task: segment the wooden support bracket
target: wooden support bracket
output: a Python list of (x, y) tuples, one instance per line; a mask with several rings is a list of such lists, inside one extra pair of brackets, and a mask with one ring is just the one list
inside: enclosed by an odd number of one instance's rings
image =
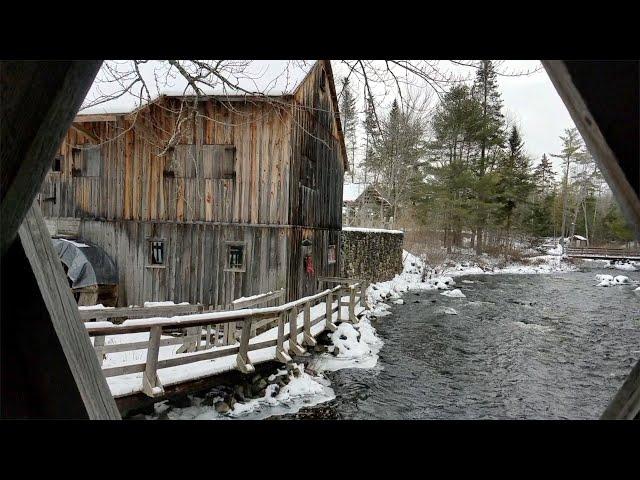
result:
[(325, 315), (325, 329), (334, 332), (337, 328), (332, 320), (333, 312), (332, 313), (333, 307), (333, 294), (329, 292), (325, 299), (326, 312)]
[(147, 352), (146, 367), (143, 374), (142, 389), (143, 393), (150, 397), (157, 397), (164, 394), (164, 389), (157, 374), (157, 368), (161, 336), (163, 327), (157, 326), (150, 329), (149, 344)]
[(294, 355), (302, 355), (307, 352), (303, 347), (298, 344), (297, 335), (297, 325), (298, 307), (294, 307), (289, 313), (290, 317), (290, 321), (289, 323), (290, 327), (289, 350)]
[(304, 318), (303, 339), (303, 343), (305, 346), (312, 347), (316, 345), (317, 343), (311, 332), (311, 323), (310, 302), (306, 302), (304, 306)]
[(239, 350), (236, 361), (237, 367), (242, 373), (247, 374), (255, 372), (255, 368), (250, 362), (248, 356), (248, 350), (251, 331), (251, 320), (245, 320), (243, 323)]
[(278, 333), (276, 351), (276, 360), (282, 363), (289, 363), (292, 359), (284, 349), (284, 334), (285, 314), (281, 313), (278, 317)]

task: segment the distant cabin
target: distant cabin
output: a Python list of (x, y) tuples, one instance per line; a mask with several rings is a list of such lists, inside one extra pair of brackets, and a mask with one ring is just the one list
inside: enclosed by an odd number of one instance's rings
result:
[(373, 185), (350, 183), (343, 186), (343, 223), (349, 226), (358, 227), (389, 228), (393, 222), (393, 210), (390, 202), (385, 198), (377, 187)]
[(569, 246), (572, 247), (587, 247), (588, 245), (588, 239), (582, 236), (576, 234), (576, 235), (571, 236), (569, 239)]
[(106, 105), (80, 112), (67, 133), (37, 198), (53, 237), (68, 237), (104, 250), (118, 271), (117, 305), (141, 305), (146, 301), (198, 302), (210, 307), (228, 306), (234, 299), (285, 288), (288, 301), (316, 292), (318, 276), (339, 276), (340, 233), (342, 225), (342, 190), (347, 161), (331, 64), (323, 60), (287, 73), (285, 87), (268, 73), (252, 82), (263, 83), (266, 89), (255, 95), (211, 90), (204, 98), (166, 92), (142, 107), (125, 109)]

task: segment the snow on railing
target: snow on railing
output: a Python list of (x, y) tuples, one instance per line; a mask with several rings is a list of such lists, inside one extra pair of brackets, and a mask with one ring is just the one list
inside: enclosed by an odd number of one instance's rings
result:
[[(289, 354), (300, 355), (305, 352), (303, 346), (314, 346), (316, 342), (311, 328), (324, 320), (323, 330), (334, 331), (333, 315), (337, 310), (337, 322), (342, 321), (342, 306), (348, 306), (348, 321), (357, 323), (356, 304), (366, 307), (366, 284), (352, 279), (340, 279), (340, 285), (313, 295), (296, 300), (280, 306), (196, 313), (170, 317), (159, 317), (127, 320), (118, 325), (103, 321), (85, 323), (89, 336), (94, 338), (94, 347), (101, 366), (106, 353), (146, 349), (146, 361), (102, 368), (106, 378), (142, 372), (142, 392), (151, 397), (159, 397), (165, 393), (157, 373), (160, 369), (236, 355), (236, 368), (246, 374), (255, 370), (248, 357), (248, 352), (276, 346), (274, 359), (283, 363), (291, 361)], [(231, 324), (242, 323), (239, 343), (214, 349), (216, 342), (211, 342), (211, 326)], [(197, 350), (201, 345), (203, 327), (206, 327), (205, 350), (199, 353), (190, 351), (184, 355), (159, 359), (160, 347), (194, 342)], [(253, 323), (268, 320), (277, 322), (277, 334), (275, 339), (250, 343)], [(148, 332), (149, 338), (145, 341), (105, 345), (106, 336), (129, 334)], [(185, 337), (162, 338), (163, 330), (190, 329)], [(319, 316), (312, 318), (312, 306), (323, 301), (326, 305)], [(297, 323), (300, 308), (303, 312), (303, 321), (300, 328)], [(348, 302), (342, 301), (345, 293), (350, 297)], [(303, 334), (301, 346), (298, 341), (299, 333)], [(284, 333), (287, 324), (289, 333)]]

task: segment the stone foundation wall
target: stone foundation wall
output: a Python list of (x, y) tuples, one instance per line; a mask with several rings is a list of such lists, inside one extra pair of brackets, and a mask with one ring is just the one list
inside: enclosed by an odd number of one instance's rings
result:
[(341, 233), (341, 269), (340, 276), (367, 279), (370, 283), (390, 280), (397, 274), (402, 273), (402, 266), (403, 232), (395, 230), (369, 229), (364, 229), (344, 227)]

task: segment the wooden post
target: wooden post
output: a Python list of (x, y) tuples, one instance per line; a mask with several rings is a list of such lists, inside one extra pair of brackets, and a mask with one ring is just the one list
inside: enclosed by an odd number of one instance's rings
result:
[(356, 286), (352, 285), (349, 288), (349, 306), (348, 310), (349, 320), (352, 323), (357, 323), (358, 320), (355, 315), (355, 287)]
[(293, 307), (289, 314), (290, 318), (289, 324), (290, 326), (289, 351), (296, 355), (301, 355), (305, 353), (305, 349), (301, 347), (298, 343), (297, 338), (297, 323), (298, 309), (297, 307)]
[(255, 371), (255, 367), (250, 363), (248, 356), (248, 349), (250, 337), (251, 327), (251, 318), (244, 320), (241, 335), (240, 346), (236, 361), (238, 369), (243, 373), (247, 374)]
[(284, 337), (285, 313), (280, 313), (278, 317), (278, 333), (276, 351), (276, 360), (277, 360), (283, 363), (289, 363), (292, 359), (284, 349)]
[(360, 304), (361, 306), (366, 308), (366, 291), (368, 287), (368, 282), (362, 279), (361, 283), (360, 300)]
[(311, 329), (311, 322), (310, 303), (311, 302), (307, 301), (304, 306), (303, 343), (306, 346), (312, 347), (316, 345), (316, 341), (312, 334)]
[(343, 289), (344, 288), (340, 287), (337, 292), (337, 304), (338, 308), (337, 313), (337, 323), (341, 323), (342, 321), (342, 305), (341, 307)]
[(232, 322), (225, 324), (225, 340), (224, 344), (227, 345), (235, 344), (236, 342), (236, 322)]
[(158, 361), (161, 335), (162, 331), (162, 327), (156, 326), (150, 329), (149, 347), (148, 347), (145, 370), (143, 374), (143, 378), (142, 391), (147, 395), (151, 397), (156, 397), (164, 394), (164, 390), (160, 381), (157, 375), (157, 365)]
[(206, 332), (205, 349), (209, 349), (211, 346), (211, 325), (206, 325)]
[(101, 347), (104, 347), (105, 343), (105, 336), (96, 336), (94, 339), (94, 347), (98, 361), (99, 365), (102, 366), (104, 358), (104, 349)]
[(326, 311), (325, 318), (326, 316), (325, 325), (325, 329), (332, 332), (336, 330), (336, 326), (333, 324), (332, 319), (333, 299), (333, 295), (330, 291), (326, 296), (325, 301)]

